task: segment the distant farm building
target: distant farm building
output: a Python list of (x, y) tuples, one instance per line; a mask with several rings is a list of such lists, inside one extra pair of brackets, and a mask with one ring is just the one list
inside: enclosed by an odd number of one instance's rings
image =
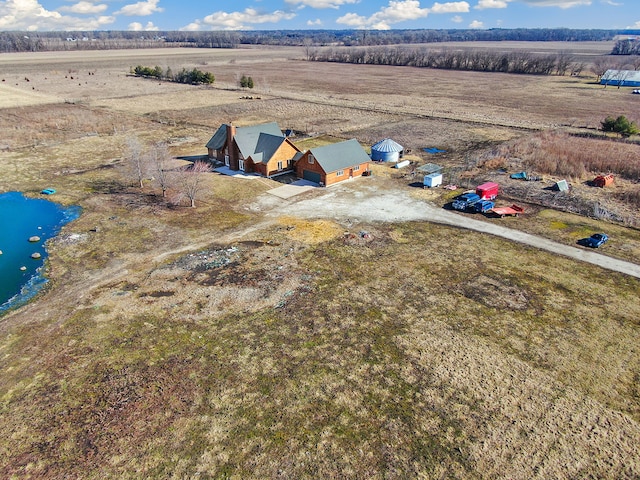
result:
[(249, 173), (257, 173), (264, 176), (269, 177), (293, 171), (294, 167), (294, 158), (300, 151), (282, 132), (276, 122), (251, 126), (237, 127), (231, 124), (222, 124), (206, 145), (209, 159), (223, 162), (229, 169), (243, 171)]
[(356, 139), (346, 141), (324, 146), (317, 147), (296, 156), (295, 168), (297, 177), (316, 183), (327, 186), (362, 175), (369, 170), (370, 158)]
[(402, 158), (404, 151), (404, 147), (396, 142), (389, 138), (387, 138), (378, 142), (371, 147), (371, 160), (375, 161), (390, 162), (398, 162), (400, 158)]
[(607, 86), (608, 85), (619, 87), (640, 87), (640, 71), (630, 70), (617, 70), (609, 69), (601, 76), (600, 84)]

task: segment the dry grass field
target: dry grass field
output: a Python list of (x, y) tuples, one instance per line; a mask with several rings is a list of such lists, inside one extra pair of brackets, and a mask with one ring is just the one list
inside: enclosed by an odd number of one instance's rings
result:
[[(545, 174), (545, 182), (511, 182), (503, 172), (533, 166), (537, 141), (559, 156), (557, 141), (575, 142), (569, 133), (594, 133), (606, 115), (624, 115), (637, 122), (639, 97), (624, 89), (602, 88), (589, 77), (539, 77), (304, 62), (302, 48), (77, 52), (0, 56), (0, 191), (20, 190), (35, 197), (43, 187), (56, 187), (55, 201), (83, 206), (83, 215), (49, 245), (48, 288), (31, 303), (0, 317), (0, 478), (638, 478), (640, 474), (640, 323), (640, 280), (488, 235), (422, 221), (372, 221), (363, 211), (312, 218), (295, 214), (307, 199), (331, 201), (349, 188), (358, 197), (369, 191), (356, 181), (346, 187), (319, 189), (282, 202), (266, 192), (280, 183), (273, 180), (245, 180), (209, 173), (195, 209), (167, 204), (149, 179), (142, 190), (121, 174), (129, 140), (136, 137), (145, 145), (166, 140), (174, 157), (196, 158), (206, 153), (204, 145), (221, 123), (249, 124), (270, 121), (303, 133), (293, 140), (306, 147), (353, 136), (366, 145), (389, 136), (409, 149), (414, 165), (436, 161), (463, 186), (481, 179), (499, 179), (509, 200), (527, 204), (525, 217), (488, 220), (569, 244), (598, 229), (612, 234), (602, 253), (637, 262), (640, 250), (637, 215), (623, 200), (638, 189), (637, 179), (621, 178), (610, 191), (588, 186), (591, 171), (573, 174), (571, 194), (561, 196), (546, 189), (558, 176)], [(444, 206), (454, 193), (415, 188), (422, 178), (411, 169), (401, 173), (376, 164), (373, 177), (360, 180), (380, 191), (402, 191), (423, 202)], [(139, 65), (211, 70), (217, 82), (206, 88), (128, 77), (129, 67)], [(580, 138), (579, 149), (618, 147), (633, 161), (640, 161), (639, 144)], [(575, 54), (587, 58), (610, 51), (610, 44), (580, 44)], [(249, 92), (235, 87), (241, 75), (251, 75), (257, 88)], [(568, 50), (574, 45), (532, 44), (529, 48)], [(612, 222), (587, 214), (596, 202)], [(421, 149), (433, 146), (447, 151), (432, 157)], [(522, 44), (500, 44), (500, 48), (525, 48)]]

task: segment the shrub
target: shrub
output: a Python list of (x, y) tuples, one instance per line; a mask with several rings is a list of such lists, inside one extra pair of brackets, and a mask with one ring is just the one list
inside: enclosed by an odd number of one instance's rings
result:
[(638, 134), (639, 132), (638, 126), (633, 122), (629, 121), (623, 114), (614, 119), (612, 116), (607, 116), (604, 121), (601, 122), (602, 127), (602, 131), (607, 132), (614, 132), (619, 134), (624, 137), (629, 137), (627, 136)]

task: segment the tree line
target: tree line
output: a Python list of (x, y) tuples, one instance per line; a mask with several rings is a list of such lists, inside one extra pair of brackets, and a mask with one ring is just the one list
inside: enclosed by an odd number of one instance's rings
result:
[(382, 30), (276, 30), (254, 31), (204, 31), (200, 32), (170, 31), (139, 32), (135, 31), (108, 31), (0, 32), (0, 52), (19, 52), (73, 50), (93, 50), (135, 48), (197, 47), (206, 48), (235, 48), (241, 45), (270, 45), (299, 46), (308, 41), (317, 46), (341, 45), (346, 46), (372, 46), (425, 43), (487, 41), (610, 41), (618, 35), (640, 35), (640, 30), (603, 30), (558, 28), (554, 29), (535, 29), (414, 29)]
[(586, 65), (580, 62), (575, 62), (572, 56), (564, 53), (552, 54), (536, 54), (524, 51), (500, 52), (480, 50), (385, 47), (378, 48), (350, 48), (312, 49), (308, 51), (307, 59), (311, 61), (378, 65), (406, 66), (456, 70), (542, 75), (564, 75), (568, 73), (579, 75)]
[(632, 38), (626, 39), (618, 40), (615, 44), (612, 50), (611, 55), (640, 55), (640, 37), (637, 39)]
[(165, 71), (159, 66), (151, 67), (139, 65), (131, 68), (130, 71), (133, 75), (141, 77), (150, 78), (194, 85), (205, 84), (212, 84), (215, 80), (215, 76), (209, 72), (204, 72), (196, 68), (190, 70), (184, 69), (174, 74), (169, 66)]

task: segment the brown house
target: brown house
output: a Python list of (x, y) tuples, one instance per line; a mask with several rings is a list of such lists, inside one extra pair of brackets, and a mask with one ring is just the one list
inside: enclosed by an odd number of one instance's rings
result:
[(264, 176), (269, 177), (293, 171), (294, 157), (301, 152), (284, 136), (276, 122), (243, 127), (237, 127), (231, 124), (222, 124), (206, 145), (209, 159), (223, 162), (232, 170), (237, 170), (249, 173), (257, 173)]
[(297, 177), (328, 186), (349, 179), (360, 176), (365, 172), (369, 172), (370, 159), (360, 144), (355, 139), (314, 148), (297, 156), (295, 166)]

